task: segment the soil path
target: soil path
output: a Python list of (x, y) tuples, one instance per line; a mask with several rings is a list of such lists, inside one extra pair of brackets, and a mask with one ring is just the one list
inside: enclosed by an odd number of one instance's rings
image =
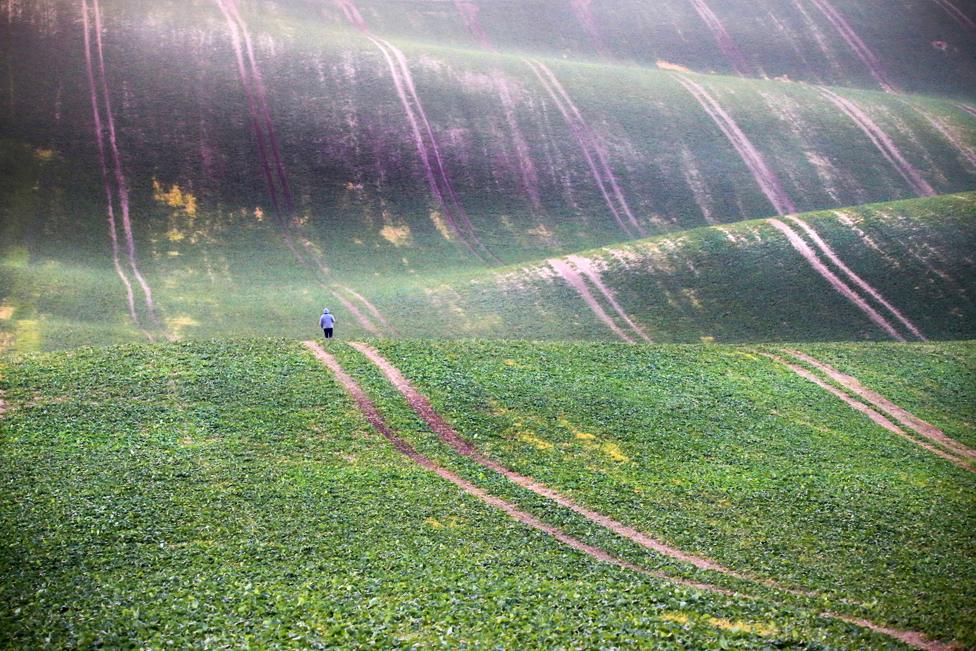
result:
[(845, 283), (822, 262), (814, 251), (801, 237), (785, 223), (779, 219), (771, 218), (767, 222), (785, 235), (792, 246), (807, 261), (809, 265), (839, 293), (859, 308), (874, 323), (895, 340), (905, 342), (905, 337), (900, 334), (891, 323), (866, 302), (866, 300)]
[(976, 459), (976, 451), (944, 434), (941, 430), (897, 405), (878, 393), (862, 385), (855, 377), (845, 374), (833, 367), (803, 352), (792, 349), (783, 349), (786, 353), (817, 368), (832, 380), (891, 416), (900, 423), (926, 438), (961, 456)]
[(836, 397), (852, 408), (868, 417), (872, 421), (899, 436), (917, 445), (965, 470), (976, 473), (976, 470), (963, 460), (943, 450), (911, 436), (883, 415), (870, 407), (852, 398), (844, 392), (821, 379), (809, 371), (776, 355), (764, 353), (764, 355), (786, 367), (801, 377), (813, 383)]
[[(710, 584), (673, 577), (661, 571), (644, 568), (614, 556), (602, 549), (588, 544), (537, 518), (506, 501), (491, 495), (454, 473), (440, 466), (426, 456), (419, 453), (388, 426), (377, 408), (358, 384), (342, 367), (336, 358), (324, 350), (316, 341), (305, 341), (304, 345), (334, 374), (337, 380), (352, 397), (368, 422), (402, 454), (427, 470), (452, 483), (463, 491), (489, 505), (501, 510), (515, 520), (551, 536), (558, 541), (599, 561), (688, 588), (747, 599), (756, 599), (751, 595), (738, 593)], [(870, 621), (823, 610), (821, 617), (844, 622), (888, 636), (924, 651), (953, 651), (956, 646), (931, 640), (922, 633), (889, 628)], [(350, 344), (375, 362), (369, 351), (384, 363), (379, 367), (386, 373), (384, 366), (388, 367), (394, 377), (399, 377), (410, 392), (420, 398), (429, 410), (430, 414), (448, 430), (454, 432), (433, 410), (428, 401), (418, 394), (398, 371), (370, 347), (362, 344)], [(480, 457), (485, 458), (455, 433), (453, 437)], [(549, 490), (525, 478), (540, 489)], [(522, 477), (510, 471), (513, 476)]]
[(432, 460), (416, 451), (411, 445), (397, 435), (386, 423), (377, 408), (354, 379), (343, 369), (336, 358), (327, 352), (317, 342), (307, 341), (303, 344), (333, 373), (338, 381), (356, 402), (358, 407), (370, 424), (402, 454), (427, 470), (452, 483), (465, 492), (502, 511), (517, 521), (550, 535), (557, 540), (602, 562), (684, 586), (726, 595), (734, 595), (744, 598), (749, 597), (709, 584), (672, 577), (662, 572), (643, 568), (627, 561), (617, 558), (604, 550), (590, 545), (535, 517), (507, 501), (491, 495), (454, 473), (438, 465)]
[(614, 293), (603, 281), (600, 273), (589, 259), (580, 256), (570, 255), (566, 259), (585, 275), (603, 296), (624, 322), (643, 340), (648, 343), (652, 343), (651, 339), (641, 327), (637, 325), (618, 302)]
[(853, 283), (885, 308), (915, 336), (922, 341), (928, 341), (927, 337), (906, 317), (896, 308), (874, 287), (848, 267), (835, 252), (810, 224), (791, 215), (790, 220), (801, 228), (827, 258), (831, 262)]
[(576, 291), (593, 313), (624, 342), (633, 344), (637, 342), (620, 328), (606, 312), (596, 299), (577, 270), (564, 260), (553, 258), (547, 262), (572, 289)]

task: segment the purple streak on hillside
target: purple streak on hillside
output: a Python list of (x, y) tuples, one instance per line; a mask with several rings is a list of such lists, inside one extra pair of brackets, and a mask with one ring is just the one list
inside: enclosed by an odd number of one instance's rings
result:
[(268, 157), (266, 140), (259, 115), (254, 91), (243, 53), (240, 31), (237, 23), (223, 0), (215, 0), (216, 4), (224, 16), (228, 26), (245, 97), (247, 102), (253, 130), (257, 141), (263, 174), (268, 188), (270, 198), (276, 219), (280, 220), (279, 209), (278, 192)]
[(956, 105), (962, 110), (966, 112), (976, 118), (976, 108), (962, 103)]
[(958, 23), (972, 34), (976, 35), (976, 22), (967, 15), (957, 6), (949, 0), (933, 0), (942, 8)]
[(746, 164), (759, 187), (775, 209), (778, 214), (783, 215), (794, 213), (798, 210), (784, 189), (778, 177), (768, 165), (760, 153), (733, 119), (704, 88), (690, 79), (681, 75), (673, 75), (697, 101), (734, 147), (742, 160)]
[(852, 270), (842, 261), (836, 253), (808, 223), (795, 217), (788, 218), (801, 228), (827, 259), (837, 268), (855, 285), (870, 296), (908, 329), (914, 336), (923, 341), (927, 341), (925, 335), (906, 317), (885, 298), (880, 292)]
[(829, 0), (809, 0), (812, 4), (818, 8), (858, 57), (868, 68), (871, 74), (885, 92), (895, 93), (896, 89), (888, 80), (882, 64), (874, 52), (868, 47), (843, 16), (833, 6)]
[(223, 0), (228, 10), (240, 28), (248, 58), (254, 83), (254, 89), (261, 117), (263, 119), (271, 150), (286, 209), (290, 211), (294, 209), (294, 204), (289, 182), (282, 162), (280, 150), (267, 100), (267, 92), (259, 66), (257, 62), (248, 28), (236, 5), (236, 0)]
[(132, 273), (143, 292), (145, 304), (151, 320), (158, 326), (159, 321), (156, 315), (151, 288), (139, 269), (130, 216), (130, 208), (127, 181), (124, 174), (114, 121), (104, 58), (101, 34), (102, 30), (99, 0), (92, 0), (95, 20), (95, 40), (98, 59), (98, 69), (106, 116), (110, 147), (113, 160), (116, 185), (121, 211), (123, 232), (126, 240), (126, 249), (129, 266)]
[(106, 197), (107, 207), (107, 219), (111, 244), (113, 265), (116, 272), (125, 287), (128, 309), (131, 319), (136, 326), (140, 327), (139, 320), (135, 307), (133, 287), (124, 271), (120, 261), (120, 253), (114, 209), (115, 200), (108, 168), (104, 139), (104, 132), (98, 98), (93, 62), (90, 34), (89, 10), (87, 0), (82, 0), (82, 8), (86, 69), (96, 137), (101, 176)]
[(553, 101), (580, 147), (583, 153), (594, 179), (610, 210), (621, 229), (630, 237), (647, 234), (631, 211), (609, 162), (607, 153), (589, 126), (565, 89), (549, 68), (542, 62), (525, 60)]
[(769, 223), (786, 236), (791, 245), (800, 253), (812, 268), (822, 277), (839, 293), (859, 308), (874, 323), (895, 340), (904, 342), (905, 338), (887, 320), (865, 301), (863, 297), (858, 294), (825, 266), (813, 250), (799, 235), (783, 222), (777, 219), (768, 219)]
[(394, 86), (410, 127), (416, 149), (421, 160), (430, 191), (444, 212), (443, 217), (468, 250), (481, 260), (498, 260), (481, 242), (465, 212), (447, 174), (436, 138), (416, 89), (406, 58), (401, 51), (391, 43), (370, 34), (368, 27), (352, 0), (333, 0), (343, 11), (350, 23), (364, 32), (366, 36), (380, 51), (387, 64)]
[(496, 51), (491, 41), (482, 27), (479, 20), (479, 7), (469, 0), (454, 0), (454, 4), (465, 25), (476, 41), (483, 48), (492, 52)]
[[(523, 190), (528, 196), (535, 211), (541, 212), (542, 208), (540, 193), (538, 187), (538, 178), (526, 138), (522, 132), (516, 116), (516, 105), (508, 79), (499, 70), (493, 70), (491, 74), (497, 88), (505, 119), (508, 125), (515, 150), (522, 179)], [(479, 21), (479, 7), (468, 0), (455, 0), (454, 4), (466, 27), (481, 47), (493, 53), (498, 52)]]
[(751, 74), (751, 69), (744, 55), (727, 30), (721, 20), (708, 5), (704, 0), (690, 0), (696, 11), (712, 33), (719, 47), (734, 69), (740, 75), (745, 76)]
[(578, 20), (583, 27), (598, 55), (604, 58), (610, 58), (609, 52), (603, 42), (601, 37), (591, 10), (592, 0), (571, 0), (573, 10)]
[(971, 167), (976, 168), (976, 151), (962, 141), (949, 125), (933, 114), (922, 108), (918, 105), (905, 99), (901, 100), (920, 115), (953, 146), (967, 162)]
[(919, 196), (935, 196), (936, 192), (931, 186), (921, 175), (917, 169), (909, 163), (890, 137), (856, 104), (851, 100), (844, 98), (823, 87), (817, 89), (819, 93), (855, 123), (868, 137), (885, 159), (892, 165)]
[(616, 322), (610, 317), (593, 295), (580, 273), (564, 259), (554, 259), (546, 261), (583, 300), (596, 317), (624, 342), (634, 344), (635, 340), (618, 326)]

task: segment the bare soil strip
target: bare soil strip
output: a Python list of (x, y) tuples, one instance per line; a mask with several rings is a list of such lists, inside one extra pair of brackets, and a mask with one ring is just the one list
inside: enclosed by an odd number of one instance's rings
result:
[(901, 437), (952, 463), (957, 466), (971, 472), (976, 472), (966, 461), (943, 450), (911, 436), (883, 415), (870, 407), (852, 398), (844, 392), (822, 380), (811, 372), (776, 355), (764, 353), (763, 354), (786, 367), (801, 377), (815, 384), (836, 397), (855, 410), (867, 416), (870, 420)]
[[(545, 533), (562, 543), (597, 560), (648, 576), (688, 588), (747, 599), (756, 599), (751, 595), (735, 592), (710, 584), (673, 577), (661, 571), (644, 568), (614, 556), (604, 550), (588, 544), (525, 512), (509, 502), (493, 496), (423, 455), (394, 433), (383, 419), (377, 408), (354, 379), (343, 369), (337, 360), (314, 341), (305, 341), (304, 345), (332, 372), (343, 387), (355, 400), (358, 407), (370, 424), (400, 452), (422, 467), (457, 486), (463, 491), (504, 512), (515, 520)], [(956, 646), (928, 639), (923, 633), (889, 628), (869, 621), (826, 611), (818, 613), (821, 617), (841, 621), (891, 637), (923, 651), (953, 651)], [(379, 365), (386, 375), (387, 366), (394, 377), (399, 377), (411, 393), (419, 397), (436, 419), (449, 431), (454, 432), (433, 410), (428, 401), (417, 393), (401, 374), (372, 348), (363, 344), (350, 344), (376, 363), (368, 351), (383, 363)], [(454, 437), (476, 455), (484, 459), (472, 446), (454, 433)], [(537, 489), (548, 490), (525, 477)], [(422, 413), (418, 412), (429, 425), (433, 426)], [(714, 567), (721, 567), (716, 564), (706, 561)], [(621, 525), (624, 530), (633, 530)], [(513, 476), (521, 476), (509, 471)]]
[(578, 269), (597, 289), (604, 297), (618, 315), (631, 329), (634, 333), (646, 342), (651, 343), (651, 339), (641, 327), (637, 325), (618, 302), (614, 293), (603, 281), (600, 272), (595, 268), (590, 260), (581, 256), (571, 255), (565, 258)]
[(785, 235), (792, 246), (807, 261), (809, 265), (839, 293), (860, 309), (872, 322), (887, 333), (892, 338), (902, 342), (906, 341), (905, 337), (898, 332), (893, 325), (872, 307), (864, 298), (845, 283), (824, 264), (810, 246), (804, 241), (800, 235), (779, 219), (771, 218), (767, 222)]
[(746, 598), (750, 597), (709, 584), (672, 577), (662, 572), (647, 569), (616, 557), (601, 549), (585, 543), (523, 511), (509, 502), (491, 495), (454, 473), (440, 466), (426, 456), (419, 453), (408, 443), (398, 436), (385, 422), (375, 405), (358, 384), (341, 366), (336, 358), (327, 352), (317, 342), (307, 341), (303, 344), (332, 372), (343, 387), (355, 400), (358, 407), (370, 424), (392, 444), (399, 452), (427, 470), (454, 484), (467, 493), (494, 507), (498, 508), (517, 521), (550, 535), (557, 540), (602, 562), (691, 588), (699, 589), (726, 595), (735, 595)]
[(624, 342), (634, 344), (635, 340), (622, 330), (606, 312), (596, 299), (577, 270), (564, 260), (554, 258), (547, 261), (550, 265), (571, 288), (576, 291), (590, 309), (597, 317), (602, 322)]
[(973, 449), (950, 437), (933, 425), (923, 420), (874, 391), (862, 385), (855, 377), (845, 374), (808, 354), (792, 349), (783, 349), (788, 355), (814, 366), (832, 380), (889, 415), (902, 425), (958, 455), (976, 460), (976, 450)]

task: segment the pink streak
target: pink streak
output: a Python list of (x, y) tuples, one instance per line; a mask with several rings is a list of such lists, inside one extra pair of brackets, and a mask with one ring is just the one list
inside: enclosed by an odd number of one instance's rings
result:
[(949, 0), (933, 0), (963, 27), (972, 33), (976, 34), (976, 23), (958, 7)]
[(734, 70), (740, 75), (745, 76), (751, 73), (750, 67), (741, 51), (726, 29), (722, 22), (704, 0), (690, 0), (699, 15), (709, 28), (723, 53), (732, 65)]
[(919, 196), (935, 196), (936, 192), (931, 186), (920, 174), (917, 169), (908, 162), (892, 140), (858, 105), (851, 100), (844, 98), (825, 88), (821, 87), (817, 91), (835, 106), (856, 124), (867, 136), (887, 161), (892, 165)]
[(794, 248), (801, 254), (811, 267), (826, 280), (835, 290), (857, 306), (877, 325), (893, 338), (899, 341), (905, 341), (904, 337), (882, 316), (876, 311), (859, 295), (848, 286), (824, 265), (814, 252), (800, 236), (781, 221), (773, 218), (767, 221), (784, 234)]
[(624, 221), (622, 213), (626, 215), (630, 223), (636, 230), (638, 234), (644, 234), (644, 230), (640, 225), (630, 210), (609, 165), (605, 152), (597, 145), (595, 137), (579, 111), (555, 76), (543, 63), (525, 60), (553, 101), (580, 147), (595, 182), (613, 216), (624, 233), (631, 237), (635, 235)]
[(846, 20), (833, 6), (828, 0), (810, 0), (821, 12), (838, 32), (858, 57), (868, 68), (872, 75), (886, 93), (896, 93), (895, 88), (888, 80), (879, 59), (875, 54), (863, 41)]
[(592, 0), (571, 0), (573, 10), (578, 20), (583, 27), (599, 56), (606, 58), (610, 57), (609, 53), (603, 42), (591, 11), (591, 4)]
[(251, 38), (245, 22), (238, 11), (235, 0), (225, 0), (227, 8), (238, 24), (243, 38), (255, 85), (255, 92), (261, 116), (264, 121), (278, 178), (284, 198), (286, 209), (292, 210), (294, 206), (293, 199), (286, 173), (281, 159), (280, 150), (267, 101), (267, 92), (260, 69), (257, 63)]
[(335, 0), (335, 2), (343, 12), (348, 22), (357, 28), (364, 32), (368, 32), (368, 26), (355, 4), (350, 0)]
[(792, 221), (801, 227), (811, 240), (815, 243), (822, 253), (856, 285), (866, 292), (879, 303), (883, 306), (914, 335), (923, 342), (928, 340), (915, 325), (910, 321), (898, 310), (885, 299), (881, 293), (855, 273), (839, 258), (835, 252), (819, 235), (809, 224), (794, 217), (789, 217)]
[(956, 105), (962, 110), (966, 112), (975, 117), (976, 117), (976, 108), (962, 103)]
[(646, 342), (651, 343), (652, 341), (645, 331), (635, 323), (618, 302), (612, 290), (603, 283), (600, 273), (595, 269), (590, 260), (579, 256), (571, 255), (566, 258), (569, 262), (577, 268), (600, 292), (622, 320), (642, 339)]
[(368, 300), (362, 295), (351, 288), (346, 286), (339, 286), (339, 289), (348, 293), (361, 303), (382, 325), (385, 329), (395, 335), (399, 334), (395, 328), (389, 323), (378, 309)]
[(454, 4), (466, 26), (469, 31), (481, 47), (492, 52), (496, 51), (491, 41), (482, 27), (478, 18), (479, 12), (479, 7), (469, 0), (454, 0)]
[(511, 503), (491, 495), (458, 475), (440, 466), (430, 459), (416, 451), (411, 445), (397, 435), (386, 423), (376, 406), (350, 375), (344, 370), (336, 359), (315, 342), (307, 341), (303, 344), (333, 373), (341, 386), (352, 396), (361, 412), (372, 427), (391, 443), (396, 450), (425, 469), (450, 482), (468, 494), (491, 506), (499, 509), (515, 520), (549, 535), (558, 541), (597, 560), (635, 572), (687, 587), (728, 595), (735, 594), (728, 590), (709, 584), (673, 577), (658, 570), (650, 570), (617, 558), (602, 549), (587, 544), (521, 510)]
[(972, 167), (976, 168), (976, 152), (961, 141), (948, 125), (934, 115), (923, 109), (919, 106), (907, 100), (902, 100), (918, 113), (954, 147)]
[(558, 259), (549, 259), (548, 263), (564, 280), (569, 286), (577, 292), (594, 314), (622, 340), (632, 344), (637, 342), (624, 332), (605, 311), (590, 291), (586, 283), (577, 271), (565, 261)]
[(949, 461), (955, 465), (971, 472), (976, 472), (974, 469), (958, 458), (934, 446), (910, 436), (884, 416), (866, 405), (852, 398), (839, 389), (827, 383), (809, 371), (773, 354), (763, 353), (764, 355), (785, 366), (799, 376), (809, 381), (842, 401), (853, 409), (867, 416), (870, 420), (906, 440), (940, 457)]
[(778, 213), (783, 215), (797, 212), (794, 204), (783, 188), (781, 182), (749, 139), (732, 118), (704, 88), (690, 79), (680, 75), (673, 75), (696, 100), (728, 139), (750, 171), (757, 184)]
[(855, 377), (845, 374), (831, 366), (809, 355), (795, 349), (785, 349), (786, 353), (815, 367), (837, 383), (846, 388), (861, 398), (890, 415), (901, 424), (911, 429), (920, 435), (941, 445), (957, 455), (976, 459), (976, 451), (956, 440), (947, 436), (940, 429), (917, 417), (905, 409), (897, 405), (878, 393), (862, 385)]
[(523, 189), (529, 197), (533, 207), (537, 211), (541, 211), (542, 207), (537, 174), (531, 155), (527, 141), (522, 132), (515, 113), (515, 102), (506, 78), (496, 71), (494, 75), (503, 109), (504, 116), (509, 128), (519, 163), (522, 179)]
[(102, 31), (99, 0), (92, 0), (95, 20), (95, 32), (96, 50), (98, 54), (98, 66), (109, 137), (114, 165), (116, 185), (122, 214), (122, 225), (125, 238), (130, 269), (143, 291), (146, 307), (152, 321), (159, 325), (152, 296), (151, 288), (139, 270), (131, 224), (127, 182), (124, 175), (114, 122), (104, 60), (101, 35)]
[(116, 223), (114, 213), (114, 199), (106, 158), (104, 139), (104, 133), (98, 101), (91, 48), (89, 13), (87, 0), (82, 0), (82, 7), (86, 68), (97, 143), (101, 175), (106, 196), (107, 206), (107, 216), (112, 252), (113, 265), (125, 288), (129, 313), (134, 324), (140, 328), (139, 320), (135, 308), (133, 288), (120, 263), (119, 248)]

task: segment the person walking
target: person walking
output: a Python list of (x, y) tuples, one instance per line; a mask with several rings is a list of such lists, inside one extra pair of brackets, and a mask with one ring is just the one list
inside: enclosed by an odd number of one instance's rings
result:
[(331, 314), (329, 309), (325, 308), (319, 322), (320, 327), (323, 329), (325, 338), (329, 339), (333, 338), (334, 332), (334, 327), (336, 323), (336, 318)]

